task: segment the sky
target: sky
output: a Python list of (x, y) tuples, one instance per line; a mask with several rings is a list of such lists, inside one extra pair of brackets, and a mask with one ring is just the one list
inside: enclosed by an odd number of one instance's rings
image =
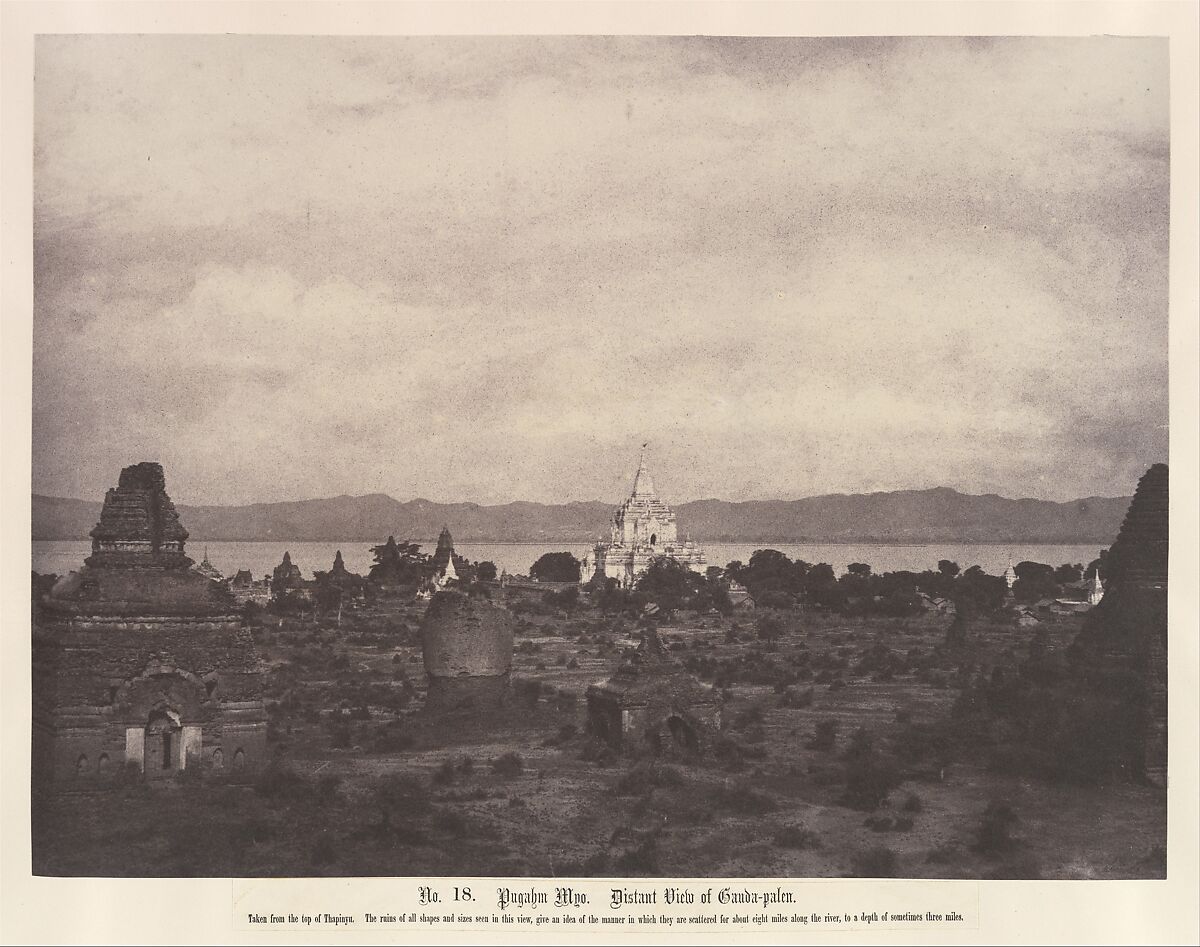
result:
[(1168, 59), (1165, 39), (797, 39), (630, 37), (379, 38), (41, 35), (35, 58), (33, 491), (98, 500), (127, 464), (159, 460), (176, 502), (227, 504), (377, 493), (445, 502), (616, 500), (628, 491), (643, 442), (662, 498), (750, 500), (935, 487), (1057, 500), (1130, 494), (1144, 468), (1167, 457)]

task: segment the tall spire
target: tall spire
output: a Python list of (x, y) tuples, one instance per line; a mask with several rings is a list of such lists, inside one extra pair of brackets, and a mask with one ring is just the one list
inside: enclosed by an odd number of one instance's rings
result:
[(649, 443), (643, 443), (639, 463), (639, 467), (635, 479), (633, 487), (633, 496), (653, 496), (655, 493), (654, 485), (646, 467), (646, 449)]

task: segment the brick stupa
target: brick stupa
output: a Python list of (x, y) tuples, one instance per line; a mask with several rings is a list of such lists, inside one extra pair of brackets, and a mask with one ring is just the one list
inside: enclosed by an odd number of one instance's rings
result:
[(93, 550), (81, 570), (59, 581), (45, 599), (33, 641), (34, 779), (47, 782), (93, 783), (127, 767), (154, 779), (201, 766), (239, 770), (255, 767), (265, 755), (266, 719), (261, 694), (261, 666), (249, 632), (242, 626), (235, 603), (226, 588), (194, 570), (184, 548), (188, 536), (165, 489), (163, 470), (158, 463), (141, 463), (121, 471), (118, 487), (107, 492), (98, 525), (91, 532)]
[(513, 647), (514, 620), (511, 613), (486, 601), (452, 590), (434, 594), (421, 624), (423, 660), (428, 677), (427, 710), (434, 712), (500, 707), (507, 702)]
[(1075, 646), (1097, 686), (1111, 691), (1116, 681), (1134, 724), (1135, 741), (1125, 752), (1131, 772), (1152, 782), (1165, 785), (1167, 764), (1167, 640), (1169, 481), (1167, 464), (1154, 464), (1141, 478), (1118, 536), (1107, 557), (1107, 581), (1102, 601), (1090, 614)]

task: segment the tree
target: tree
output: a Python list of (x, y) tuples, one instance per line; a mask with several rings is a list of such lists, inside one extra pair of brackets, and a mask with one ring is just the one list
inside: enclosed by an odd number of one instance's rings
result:
[(635, 589), (638, 594), (666, 609), (678, 609), (689, 603), (704, 581), (701, 577), (671, 557), (661, 556), (652, 560), (646, 572), (638, 579)]
[(871, 575), (872, 570), (870, 565), (865, 563), (854, 562), (847, 565), (847, 573), (854, 576), (862, 577), (866, 577)]
[(784, 625), (778, 614), (772, 613), (766, 613), (759, 616), (756, 620), (755, 626), (758, 637), (766, 642), (769, 650), (774, 650), (777, 640), (782, 634), (784, 630)]
[(1060, 585), (1079, 582), (1083, 575), (1083, 568), (1082, 564), (1076, 564), (1064, 563), (1054, 570), (1054, 578)]
[(430, 809), (430, 793), (422, 782), (414, 776), (402, 775), (390, 775), (381, 778), (376, 784), (374, 790), (374, 800), (381, 817), (380, 828), (385, 831), (392, 829), (392, 816), (411, 817), (420, 817)]
[(955, 580), (953, 596), (957, 613), (983, 614), (995, 611), (1003, 605), (1007, 591), (1007, 585), (1003, 578), (986, 574), (977, 564), (969, 568)]
[(377, 584), (404, 586), (415, 586), (420, 583), (429, 565), (430, 557), (420, 552), (420, 546), (406, 541), (397, 543), (394, 536), (389, 536), (387, 542), (371, 548), (375, 561), (369, 572), (368, 578)]
[(1055, 578), (1054, 569), (1050, 565), (1023, 560), (1014, 567), (1017, 578), (1012, 590), (1014, 597), (1021, 601), (1035, 601), (1042, 598), (1054, 597), (1059, 591), (1059, 585)]
[(938, 561), (938, 572), (942, 575), (952, 579), (960, 573), (960, 568), (958, 564), (950, 560), (943, 559)]
[(497, 577), (497, 568), (494, 562), (490, 561), (484, 561), (476, 564), (476, 578), (480, 581), (494, 581)]
[(621, 612), (629, 606), (629, 596), (626, 590), (621, 588), (619, 580), (614, 577), (606, 577), (601, 587), (593, 593), (593, 601), (605, 613)]
[(844, 588), (839, 585), (832, 566), (826, 563), (819, 563), (814, 565), (809, 569), (806, 579), (806, 593), (808, 601), (819, 606), (830, 608), (840, 608), (845, 602), (846, 594)]
[(710, 566), (705, 579), (704, 588), (709, 600), (708, 604), (724, 615), (732, 614), (733, 606), (725, 580), (720, 576), (720, 570)]
[(529, 573), (530, 577), (538, 581), (565, 582), (578, 582), (580, 577), (580, 561), (569, 552), (553, 552), (543, 554), (530, 568)]
[(749, 564), (745, 569), (740, 580), (753, 593), (771, 591), (796, 592), (800, 589), (794, 583), (794, 576), (791, 559), (781, 552), (771, 549), (759, 549), (752, 554)]

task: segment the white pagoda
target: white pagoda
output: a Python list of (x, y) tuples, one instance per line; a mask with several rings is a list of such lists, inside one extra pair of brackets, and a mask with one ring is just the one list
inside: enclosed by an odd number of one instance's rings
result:
[(702, 548), (689, 539), (681, 542), (678, 538), (675, 513), (657, 496), (645, 462), (644, 446), (631, 494), (614, 513), (608, 542), (601, 541), (584, 557), (581, 570), (581, 581), (586, 582), (596, 579), (616, 578), (624, 589), (632, 587), (654, 559), (663, 556), (671, 558), (696, 572), (704, 572), (706, 561)]

